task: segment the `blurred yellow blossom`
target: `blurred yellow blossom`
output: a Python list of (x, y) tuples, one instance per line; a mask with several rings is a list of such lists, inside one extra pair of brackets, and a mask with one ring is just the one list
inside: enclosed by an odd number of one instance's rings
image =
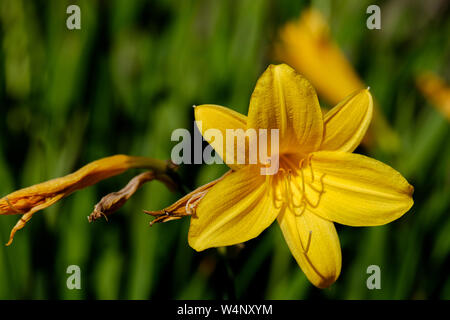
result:
[(450, 121), (450, 87), (439, 77), (435, 74), (430, 72), (424, 72), (417, 77), (416, 82), (418, 87), (422, 93), (431, 103), (434, 107), (438, 110)]
[[(279, 30), (279, 40), (275, 46), (275, 55), (277, 59), (290, 65), (307, 78), (317, 90), (320, 95), (333, 106), (353, 92), (367, 87), (360, 78), (342, 51), (331, 38), (328, 23), (318, 10), (311, 8), (303, 11), (298, 20), (289, 22)], [(395, 151), (398, 147), (399, 141), (397, 135), (391, 128), (375, 103), (373, 118), (368, 134), (364, 141), (369, 146), (373, 140), (381, 148), (386, 151)]]

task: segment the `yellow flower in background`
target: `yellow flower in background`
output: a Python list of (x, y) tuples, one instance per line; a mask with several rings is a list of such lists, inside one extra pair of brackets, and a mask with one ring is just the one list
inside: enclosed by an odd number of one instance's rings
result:
[(287, 23), (280, 31), (280, 38), (281, 42), (275, 47), (277, 57), (286, 62), (307, 78), (314, 86), (321, 96), (334, 105), (345, 98), (349, 94), (365, 87), (365, 86), (341, 50), (331, 39), (329, 27), (321, 13), (313, 8), (302, 12), (299, 20)]
[[(319, 288), (329, 287), (338, 278), (341, 268), (341, 249), (334, 222), (352, 226), (374, 226), (386, 224), (400, 217), (411, 208), (413, 188), (397, 171), (378, 161), (362, 155), (352, 153), (364, 137), (372, 117), (373, 105), (370, 92), (364, 88), (350, 95), (323, 116), (314, 89), (308, 81), (286, 65), (271, 65), (258, 80), (250, 101), (248, 117), (223, 107), (212, 105), (203, 105), (195, 108), (195, 119), (202, 122), (202, 133), (211, 128), (219, 129), (225, 135), (226, 128), (257, 129), (279, 129), (280, 137), (279, 172), (272, 176), (260, 175), (261, 164), (229, 165), (232, 171), (213, 185), (196, 203), (195, 214), (192, 215), (188, 238), (189, 244), (198, 251), (213, 247), (227, 246), (244, 242), (255, 237), (277, 220), (292, 254), (310, 281)], [(220, 148), (217, 152), (223, 156)]]
[[(334, 106), (351, 93), (367, 87), (360, 78), (344, 54), (331, 38), (328, 24), (319, 11), (311, 8), (303, 11), (299, 19), (288, 23), (279, 31), (279, 41), (275, 47), (275, 55), (277, 59), (290, 65), (307, 78), (317, 90), (318, 94)], [(399, 140), (396, 134), (389, 126), (383, 115), (375, 104), (372, 124), (369, 130), (369, 136), (363, 141), (369, 145), (373, 139), (384, 151), (394, 151), (398, 148)]]
[[(122, 155), (116, 155), (97, 160), (86, 165), (75, 172), (68, 175), (28, 187), (14, 192), (0, 199), (0, 215), (22, 214), (23, 215), (12, 230), (7, 245), (11, 244), (15, 234), (18, 230), (22, 229), (35, 213), (48, 207), (65, 197), (76, 191), (95, 184), (100, 181), (122, 173), (128, 169), (137, 168), (146, 168), (151, 169), (160, 174), (165, 173), (170, 168), (171, 164), (165, 161), (157, 160), (151, 158)], [(169, 178), (166, 175), (161, 178), (166, 185)]]
[(422, 93), (432, 104), (439, 111), (450, 121), (450, 87), (446, 85), (444, 81), (436, 75), (430, 72), (425, 72), (418, 76), (416, 80), (418, 87)]

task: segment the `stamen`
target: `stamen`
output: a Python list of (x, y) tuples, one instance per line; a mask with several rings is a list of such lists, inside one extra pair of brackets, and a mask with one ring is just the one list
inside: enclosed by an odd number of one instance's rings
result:
[[(283, 203), (283, 199), (281, 199), (277, 198), (276, 191), (275, 189), (274, 191), (273, 184), (274, 178), (271, 174), (271, 176), (267, 175), (266, 178), (266, 195), (271, 198), (272, 202), (273, 205), (275, 209), (279, 209), (281, 208)], [(277, 205), (277, 201), (281, 202), (281, 204), (279, 205)]]
[(293, 208), (295, 209), (302, 208), (303, 206), (303, 210), (301, 211), (304, 211), (304, 204), (303, 198), (304, 194), (303, 192), (298, 186), (295, 179), (293, 180), (295, 185), (300, 192), (301, 190), (301, 195), (300, 204), (296, 204), (295, 201), (294, 193), (292, 192), (291, 179), (291, 175), (289, 175), (288, 178), (289, 179), (288, 186), (289, 195), (292, 205)]
[[(302, 188), (303, 198), (307, 198), (306, 197), (305, 179), (304, 174), (302, 166), (300, 166), (301, 177), (302, 183)], [(303, 159), (302, 162), (301, 164), (303, 164)]]
[[(275, 209), (281, 209), (284, 204), (283, 200), (278, 199), (276, 195), (276, 192), (272, 192), (272, 198), (271, 196), (273, 204), (273, 205)], [(282, 204), (278, 205), (277, 205), (277, 201), (278, 201)]]
[[(274, 208), (279, 209), (281, 208), (281, 204), (279, 207), (276, 202), (278, 201), (283, 202), (283, 200), (282, 199), (278, 199), (276, 195), (276, 192), (273, 187), (274, 175), (265, 175), (265, 183), (266, 191), (265, 189), (266, 195), (272, 199), (272, 203), (274, 207)], [(265, 164), (261, 164), (265, 167), (270, 167), (271, 163), (270, 159), (267, 160), (269, 161)]]
[[(266, 183), (269, 187), (272, 193), (271, 197), (275, 208), (280, 208), (277, 202), (285, 203), (288, 208), (293, 212), (295, 216), (301, 216), (309, 205), (312, 208), (318, 208), (322, 195), (325, 193), (323, 180), (326, 174), (321, 174), (319, 181), (320, 188), (313, 185), (317, 180), (314, 173), (314, 169), (312, 167), (312, 159), (313, 155), (309, 154), (307, 157), (300, 160), (298, 166), (298, 170), (295, 169), (295, 166), (289, 158), (285, 159), (290, 167), (291, 167), (295, 170), (282, 168), (279, 169), (280, 173), (277, 177), (285, 181), (281, 181), (281, 199), (279, 198), (277, 193), (269, 185), (273, 182), (266, 176)], [(307, 190), (307, 186), (317, 194), (317, 201), (313, 202), (308, 196), (306, 192)], [(300, 196), (299, 203), (296, 202), (295, 193), (293, 192), (293, 188), (298, 189)], [(307, 165), (309, 168), (311, 177), (309, 180), (305, 175), (304, 170)], [(299, 183), (298, 179), (292, 179), (292, 174), (296, 174), (301, 179), (301, 183)], [(291, 186), (293, 182), (295, 186)]]
[[(285, 182), (286, 187), (286, 191), (290, 200), (289, 202), (288, 200), (288, 206), (294, 213), (296, 215), (300, 216), (304, 211), (306, 207), (306, 203), (305, 205), (303, 199), (304, 194), (305, 193), (301, 192), (301, 197), (300, 204), (296, 204), (295, 202), (294, 193), (292, 192), (292, 188), (291, 181), (292, 181), (291, 177), (291, 173), (292, 173), (291, 169), (288, 169), (288, 176)], [(302, 208), (301, 213), (297, 214), (295, 209), (300, 209), (298, 208)], [(293, 179), (295, 185), (296, 183), (294, 178), (294, 180)]]
[(284, 203), (284, 199), (282, 198), (278, 198), (276, 192), (274, 195), (275, 200), (280, 202)]
[(298, 205), (295, 204), (294, 197), (292, 197), (292, 201), (294, 208), (302, 208), (300, 207), (304, 206), (304, 199), (303, 199), (305, 195), (304, 194), (304, 186), (303, 189), (301, 188), (300, 187), (295, 179), (293, 181), (295, 186), (300, 192), (301, 196), (300, 200), (300, 204)]
[(312, 231), (310, 229), (308, 236), (307, 245), (305, 250), (304, 248), (304, 254), (307, 254), (309, 250), (311, 242), (312, 235)]
[(291, 171), (292, 170), (288, 169), (288, 173), (287, 178), (284, 178), (285, 193), (287, 194), (287, 203), (288, 207), (292, 212), (293, 210), (292, 205), (292, 201), (289, 200), (293, 199), (293, 197), (290, 183), (291, 177)]
[(316, 189), (316, 187), (314, 187), (311, 183), (307, 183), (309, 187), (318, 193), (320, 197), (324, 192), (325, 194), (323, 179), (325, 176), (325, 174), (324, 174), (320, 177), (319, 182), (321, 186), (321, 190)]
[[(306, 202), (304, 201), (302, 201), (298, 207), (294, 206), (294, 215), (297, 217), (301, 216), (305, 211), (306, 209)], [(301, 208), (302, 209), (298, 212), (296, 211)]]
[(302, 249), (303, 254), (307, 255), (306, 254), (308, 253), (310, 246), (312, 234), (312, 232), (310, 229), (308, 236), (308, 237), (306, 245), (306, 249), (305, 247), (302, 240), (301, 233), (299, 231), (297, 221), (295, 221), (295, 225), (297, 230), (297, 234), (299, 235), (300, 244)]
[(312, 163), (311, 161), (313, 154), (309, 154), (307, 160), (307, 166), (311, 167), (310, 168), (311, 176), (312, 177), (311, 180), (312, 180), (311, 183), (313, 183), (315, 179), (314, 178), (314, 172), (312, 167)]
[[(305, 162), (305, 158), (300, 160), (298, 166), (300, 173), (299, 175), (301, 179), (301, 187), (298, 183), (296, 179), (293, 180), (296, 187), (301, 193), (301, 200), (300, 205), (295, 204), (293, 197), (292, 199), (294, 208), (299, 208), (307, 204), (314, 208), (317, 208), (321, 199), (322, 194), (325, 193), (323, 179), (325, 175), (324, 173), (319, 180), (321, 186), (320, 190), (315, 187), (312, 183), (314, 182), (315, 178), (311, 163), (312, 155), (311, 153), (306, 159), (306, 166), (309, 166), (311, 171), (311, 182), (306, 181), (304, 173)], [(306, 186), (308, 186), (314, 191), (318, 194), (318, 199), (316, 204), (313, 204), (311, 200), (307, 197), (306, 192)], [(292, 167), (292, 162), (288, 159), (286, 159)], [(303, 208), (302, 213), (303, 213), (305, 208)]]
[[(279, 201), (283, 205), (285, 202), (283, 198), (278, 198), (277, 195), (276, 190), (274, 193), (273, 191), (273, 196), (272, 198), (274, 206), (276, 209), (280, 209), (281, 207), (282, 206), (277, 206), (276, 201)], [(284, 179), (284, 176), (286, 172), (284, 168), (280, 168), (279, 171), (282, 175), (283, 176), (282, 179)]]
[[(270, 196), (272, 189), (272, 187), (273, 175), (266, 175), (265, 178), (266, 196)], [(264, 165), (266, 167), (270, 166), (270, 161), (269, 159), (269, 163)]]

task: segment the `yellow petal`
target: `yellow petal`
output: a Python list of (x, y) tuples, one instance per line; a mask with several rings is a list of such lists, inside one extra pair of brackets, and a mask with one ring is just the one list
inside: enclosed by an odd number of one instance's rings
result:
[[(247, 122), (247, 117), (239, 113), (228, 108), (216, 105), (201, 105), (194, 108), (196, 122), (197, 121), (201, 121), (201, 132), (205, 139), (214, 149), (231, 169), (236, 170), (242, 167), (244, 164), (238, 164), (237, 158), (238, 156), (237, 144), (235, 144), (234, 155), (231, 155), (229, 151), (227, 155), (224, 151), (226, 144), (226, 129), (239, 129), (246, 130)], [(205, 135), (206, 130), (210, 129), (215, 129), (220, 131), (223, 137), (222, 142), (215, 137)], [(243, 151), (240, 148), (239, 151)]]
[[(319, 181), (323, 182), (323, 193), (319, 194), (311, 188), (306, 188), (307, 196), (311, 199), (315, 197), (314, 204), (318, 207), (310, 209), (315, 213), (326, 219), (339, 223), (352, 226), (373, 226), (386, 224), (400, 217), (410, 209), (413, 204), (412, 194), (414, 189), (399, 172), (379, 161), (362, 155), (342, 152), (320, 151), (312, 154), (311, 161), (316, 187), (320, 192)], [(313, 179), (309, 170), (305, 170), (305, 181), (310, 183)]]
[(323, 129), (323, 121), (322, 114), (316, 94), (314, 89), (308, 81), (293, 69), (285, 64), (279, 65), (270, 65), (260, 78), (257, 83), (251, 98), (248, 117), (248, 127), (258, 129), (279, 129), (280, 152), (296, 152), (304, 154), (318, 149), (322, 141)]
[(320, 288), (324, 288), (328, 287), (335, 282), (339, 275), (341, 270), (341, 250), (338, 236), (333, 223), (327, 220), (323, 219), (307, 210), (300, 215), (296, 215), (289, 210), (285, 210), (278, 218), (278, 221), (286, 241), (291, 251), (297, 262), (311, 283)]
[[(329, 27), (326, 20), (319, 11), (312, 8), (303, 10), (299, 20), (287, 23), (280, 31), (279, 36), (280, 40), (275, 49), (278, 60), (289, 64), (308, 79), (316, 89), (320, 97), (325, 99), (332, 105), (336, 105), (351, 93), (366, 87), (342, 51), (332, 39), (329, 31)], [(399, 139), (396, 133), (390, 126), (382, 112), (375, 103), (373, 121), (369, 132), (363, 142), (366, 146), (370, 146), (374, 141), (384, 151), (390, 152), (398, 150)]]
[(260, 169), (256, 166), (246, 166), (241, 169), (231, 173), (209, 190), (205, 197), (201, 200), (196, 210), (196, 214), (192, 216), (188, 237), (188, 240), (191, 247), (198, 251), (213, 247), (226, 246), (244, 242), (257, 236), (274, 221), (279, 211), (273, 208), (270, 198), (266, 196), (265, 176), (260, 175)]
[(364, 137), (372, 118), (373, 106), (373, 102), (372, 97), (368, 89), (356, 91), (337, 105), (326, 114), (324, 118), (324, 138), (321, 146), (321, 150), (340, 151), (350, 152), (354, 151)]

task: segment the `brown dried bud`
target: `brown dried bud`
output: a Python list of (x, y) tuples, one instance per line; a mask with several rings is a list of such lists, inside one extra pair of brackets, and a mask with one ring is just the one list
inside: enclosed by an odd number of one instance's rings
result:
[(159, 174), (168, 173), (174, 169), (173, 164), (167, 161), (158, 160), (144, 157), (138, 157), (123, 155), (116, 155), (97, 160), (86, 165), (73, 173), (16, 191), (0, 199), (0, 215), (23, 214), (22, 218), (19, 220), (12, 230), (7, 245), (11, 244), (14, 236), (17, 231), (23, 228), (36, 212), (46, 208), (63, 198), (78, 190), (95, 184), (100, 181), (122, 173), (127, 170), (133, 168), (145, 168), (150, 169)]
[(158, 174), (152, 171), (148, 171), (140, 174), (132, 179), (124, 188), (119, 191), (111, 193), (103, 197), (100, 202), (95, 205), (94, 210), (88, 217), (89, 223), (103, 217), (107, 220), (107, 217), (122, 207), (135, 192), (145, 183), (156, 179), (162, 182), (172, 191), (176, 190), (176, 185), (170, 177), (164, 174)]
[(232, 171), (231, 169), (221, 177), (198, 188), (180, 199), (168, 207), (162, 210), (156, 211), (148, 211), (144, 210), (145, 213), (154, 216), (155, 219), (149, 223), (151, 227), (155, 223), (166, 222), (179, 219), (185, 216), (195, 215), (195, 211), (200, 202), (207, 193), (214, 185), (220, 181)]

